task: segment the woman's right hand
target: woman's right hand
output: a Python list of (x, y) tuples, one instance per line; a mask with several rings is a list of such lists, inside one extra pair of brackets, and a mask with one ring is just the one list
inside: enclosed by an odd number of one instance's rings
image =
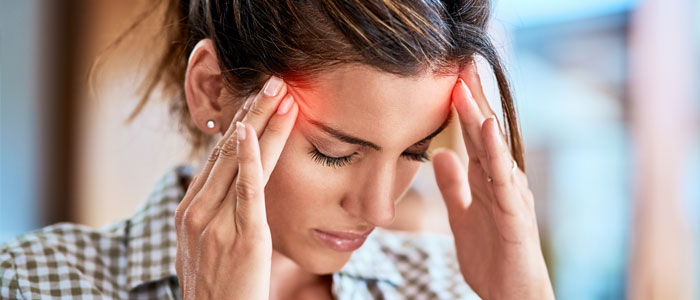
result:
[[(261, 91), (238, 111), (225, 134), (215, 147), (200, 174), (193, 179), (183, 199), (176, 209), (175, 218), (177, 241), (176, 269), (183, 299), (268, 299), (269, 292), (272, 246), (270, 230), (266, 219), (264, 189), (269, 177), (277, 162), (298, 114), (298, 107), (283, 81), (276, 77), (271, 77)], [(273, 93), (277, 84), (277, 93)]]

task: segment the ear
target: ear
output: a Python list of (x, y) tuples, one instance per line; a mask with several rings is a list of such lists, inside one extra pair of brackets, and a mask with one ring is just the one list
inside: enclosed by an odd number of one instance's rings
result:
[[(221, 102), (223, 83), (222, 75), (218, 63), (213, 41), (210, 39), (203, 39), (198, 42), (193, 49), (188, 61), (185, 77), (185, 95), (190, 114), (196, 125), (204, 132), (210, 134), (214, 134), (221, 131), (222, 126), (227, 118)], [(214, 127), (210, 129), (207, 125), (208, 121), (214, 121)]]

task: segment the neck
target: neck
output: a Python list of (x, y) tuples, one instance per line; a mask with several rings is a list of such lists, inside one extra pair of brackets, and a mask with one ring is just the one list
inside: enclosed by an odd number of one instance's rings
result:
[(315, 294), (320, 290), (324, 290), (330, 293), (331, 275), (319, 275), (304, 270), (292, 260), (279, 252), (273, 250), (271, 265), (270, 290), (270, 299), (288, 299), (292, 296), (297, 295), (297, 296), (310, 293)]

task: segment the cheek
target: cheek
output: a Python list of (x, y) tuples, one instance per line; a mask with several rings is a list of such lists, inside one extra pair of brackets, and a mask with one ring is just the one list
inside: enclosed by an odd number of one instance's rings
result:
[(334, 228), (338, 222), (346, 217), (340, 204), (340, 200), (345, 192), (342, 187), (349, 187), (349, 183), (342, 184), (342, 180), (328, 175), (324, 167), (314, 163), (308, 154), (308, 141), (294, 129), (288, 140), (275, 168), (271, 174), (265, 190), (267, 217), (272, 236), (273, 248), (277, 251), (290, 258), (305, 269), (317, 273), (327, 273), (337, 271), (349, 258), (348, 254), (334, 252), (322, 245), (311, 235), (311, 228)]
[(408, 190), (418, 171), (421, 165), (421, 164), (416, 162), (410, 161), (401, 158), (397, 166), (395, 182), (394, 193), (394, 199), (398, 202)]
[[(327, 219), (333, 219), (335, 213), (338, 209), (340, 200), (349, 184), (342, 176), (338, 176), (340, 171), (322, 166), (314, 162), (308, 153), (310, 146), (302, 134), (295, 128), (290, 135), (276, 166), (272, 173), (265, 189), (268, 220), (272, 230), (280, 229), (316, 227)], [(336, 174), (329, 174), (329, 172), (336, 172)], [(318, 214), (321, 210), (324, 214)]]

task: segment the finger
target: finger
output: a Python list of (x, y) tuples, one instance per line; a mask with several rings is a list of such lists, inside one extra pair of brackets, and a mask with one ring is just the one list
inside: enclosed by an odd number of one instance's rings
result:
[(447, 150), (438, 150), (432, 157), (434, 172), (437, 184), (447, 207), (450, 218), (456, 212), (462, 211), (468, 208), (472, 201), (470, 187), (468, 183), (466, 174), (458, 156), (453, 151)]
[(208, 174), (213, 166), (214, 163), (218, 158), (220, 152), (220, 148), (217, 144), (213, 149), (198, 176), (193, 177), (183, 199), (181, 200), (176, 209), (174, 215), (176, 231), (181, 234), (183, 228), (187, 225), (184, 223), (189, 223), (191, 227), (197, 227), (190, 229), (196, 230), (205, 224), (200, 222), (200, 217), (192, 214), (192, 211), (187, 212), (190, 209), (191, 205), (196, 198), (198, 191), (205, 182), (206, 178), (203, 174)]
[[(249, 124), (238, 122), (237, 126), (239, 146), (238, 163), (238, 173), (235, 184), (235, 193), (230, 193), (229, 197), (235, 195), (235, 221), (238, 226), (237, 228), (242, 231), (261, 228), (260, 226), (267, 224), (264, 199), (264, 189), (263, 174), (259, 142), (255, 132)], [(225, 201), (232, 202), (228, 197)]]
[[(233, 124), (234, 126), (236, 121), (241, 121), (247, 113), (253, 100), (255, 99), (255, 94), (253, 94), (246, 98), (246, 99), (234, 116), (232, 120), (229, 124), (229, 129)], [(226, 133), (229, 133), (228, 129)]]
[[(206, 255), (208, 251), (214, 251), (213, 255), (221, 255), (222, 252), (228, 252), (226, 246), (232, 245), (231, 241), (233, 241), (236, 237), (234, 211), (235, 213), (235, 198), (230, 200), (224, 199), (220, 206), (216, 210), (215, 214), (203, 230), (199, 240), (197, 241), (203, 244), (199, 247), (204, 248), (205, 254)], [(211, 244), (216, 245), (210, 247)], [(211, 267), (209, 266), (201, 266), (204, 267)]]
[(298, 111), (298, 107), (291, 94), (288, 94), (280, 104), (276, 114), (270, 120), (259, 141), (261, 154), (264, 185), (268, 182), (269, 177), (276, 164), (285, 145), (297, 117)]
[(261, 136), (268, 122), (277, 109), (280, 102), (287, 93), (287, 86), (282, 79), (275, 76), (271, 76), (263, 88), (255, 97), (248, 112), (242, 121), (250, 125), (256, 132), (257, 136)]
[[(475, 60), (472, 60), (472, 63), (459, 75), (464, 80), (473, 96), (473, 98), (477, 104), (483, 116), (486, 118), (493, 116), (498, 120), (498, 118), (495, 113), (492, 109), (485, 95), (480, 77)], [(501, 122), (497, 122), (499, 126), (499, 131), (502, 135), (505, 140), (505, 136), (500, 129), (500, 123)]]
[[(210, 173), (218, 159), (225, 142), (231, 138), (235, 131), (235, 122), (243, 118), (246, 112), (247, 108), (245, 103), (250, 103), (255, 96), (252, 96), (247, 98), (242, 106), (237, 112), (223, 137), (218, 141), (216, 146), (212, 150), (199, 175), (195, 176), (190, 184), (190, 186), (186, 192), (186, 195), (178, 205), (175, 215), (176, 226), (180, 226), (184, 222), (187, 211), (189, 209), (193, 202), (200, 202), (199, 200), (195, 201), (195, 199), (202, 199), (195, 197), (203, 187), (208, 180)], [(195, 222), (199, 222), (203, 217), (191, 210), (189, 218)], [(201, 222), (206, 222), (202, 220)]]
[[(276, 113), (270, 120), (260, 140), (261, 156), (267, 158), (263, 160), (264, 180), (266, 183), (270, 173), (277, 161), (282, 150), (296, 118), (298, 112), (298, 108), (291, 94), (288, 94), (280, 104)], [(206, 234), (220, 240), (224, 239), (220, 232), (210, 228), (232, 228), (233, 224), (233, 218), (236, 202), (236, 194), (229, 192), (227, 199), (225, 199), (211, 222), (207, 225)], [(266, 160), (268, 165), (267, 170), (265, 164)]]
[[(223, 139), (219, 156), (211, 170), (209, 177), (202, 188), (202, 194), (207, 196), (200, 197), (206, 201), (195, 201), (190, 205), (194, 208), (199, 209), (206, 212), (200, 216), (208, 220), (213, 216), (215, 208), (219, 206), (227, 194), (233, 182), (238, 170), (237, 157), (237, 130), (234, 129), (236, 123), (232, 123), (226, 135)], [(252, 123), (252, 128), (261, 133), (264, 127), (277, 108), (280, 101), (286, 90), (286, 86), (282, 80), (276, 76), (272, 76), (257, 95), (250, 105), (249, 109), (243, 117), (243, 122)]]
[(487, 156), (480, 133), (482, 124), (485, 119), (473, 98), (469, 89), (460, 77), (453, 91), (452, 98), (459, 117), (462, 132), (470, 162), (479, 162), (486, 170), (489, 175), (490, 173), (486, 165)]
[(492, 171), (491, 174), (493, 191), (498, 205), (502, 211), (510, 215), (515, 215), (522, 207), (522, 203), (521, 194), (515, 180), (515, 175), (513, 171), (513, 159), (509, 149), (499, 132), (500, 130), (494, 116), (487, 119), (484, 123), (482, 134), (486, 145), (489, 158), (488, 163)]
[(468, 65), (466, 69), (459, 76), (464, 80), (467, 85), (483, 116), (486, 118), (495, 114), (491, 108), (485, 95), (480, 78), (476, 64), (474, 60), (472, 60), (472, 63)]
[[(176, 262), (177, 273), (182, 275), (182, 253), (187, 252), (188, 245), (197, 242), (196, 238), (189, 239), (189, 235), (183, 233), (182, 229), (186, 226), (185, 221), (185, 215), (192, 202), (195, 198), (195, 196), (205, 183), (214, 164), (218, 158), (221, 147), (226, 139), (231, 136), (234, 126), (229, 125), (224, 135), (213, 149), (203, 168), (198, 175), (192, 177), (185, 196), (176, 209), (175, 216), (175, 220), (176, 230), (183, 239), (184, 243), (178, 243), (178, 255)], [(190, 211), (188, 222), (190, 226), (189, 230), (197, 233), (208, 223), (191, 210)], [(245, 100), (243, 104), (234, 116), (230, 124), (235, 124), (235, 122), (241, 120), (247, 111), (254, 96), (250, 96)]]
[[(251, 95), (244, 100), (244, 102), (234, 116), (222, 138), (220, 139), (212, 150), (204, 166), (198, 175), (193, 177), (189, 187), (188, 191), (192, 190), (194, 193), (198, 192), (206, 181), (211, 170), (218, 157), (220, 149), (224, 141), (233, 134), (235, 126), (234, 127), (236, 121), (240, 121), (245, 115), (250, 104), (255, 97)], [(181, 203), (190, 201), (192, 197), (189, 199), (184, 199)]]
[(196, 181), (198, 176), (196, 175), (194, 175), (193, 178), (190, 179), (190, 182), (187, 189), (189, 191), (191, 189), (193, 185)]

